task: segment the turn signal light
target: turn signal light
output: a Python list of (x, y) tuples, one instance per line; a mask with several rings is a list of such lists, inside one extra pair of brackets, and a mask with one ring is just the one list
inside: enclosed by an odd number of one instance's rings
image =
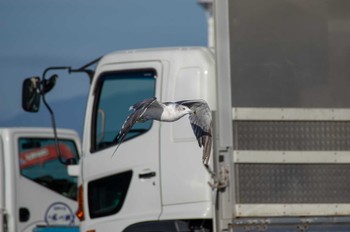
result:
[(81, 221), (83, 221), (85, 218), (84, 214), (84, 210), (83, 193), (83, 188), (81, 184), (78, 189), (78, 208), (76, 214), (77, 218)]

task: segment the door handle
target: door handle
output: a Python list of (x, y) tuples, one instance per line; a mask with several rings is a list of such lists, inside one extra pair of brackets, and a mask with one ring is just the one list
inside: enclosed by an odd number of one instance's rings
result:
[(152, 178), (156, 176), (156, 172), (152, 171), (151, 172), (141, 173), (139, 174), (139, 178), (142, 179), (148, 179)]

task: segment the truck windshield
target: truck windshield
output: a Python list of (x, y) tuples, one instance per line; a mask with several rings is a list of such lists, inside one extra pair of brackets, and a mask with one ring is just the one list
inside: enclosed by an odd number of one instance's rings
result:
[[(153, 97), (155, 93), (155, 83), (156, 71), (152, 69), (148, 69), (144, 70), (134, 70), (104, 73), (100, 76), (96, 91), (97, 95), (95, 104), (94, 105), (94, 124), (92, 133), (93, 133), (92, 151), (100, 150), (115, 144), (116, 143), (115, 139), (128, 115), (130, 114), (129, 110), (130, 106), (145, 98)], [(126, 137), (125, 141), (138, 136), (148, 131), (151, 128), (152, 122), (148, 121), (143, 123), (137, 123)]]
[[(20, 171), (21, 175), (45, 187), (73, 200), (77, 200), (77, 177), (69, 176), (67, 172), (67, 168), (60, 162), (56, 150), (54, 139), (42, 138), (19, 138), (18, 144), (19, 146), (19, 153)], [(70, 140), (60, 139), (59, 142), (60, 149), (63, 159), (73, 158), (78, 159), (78, 152), (74, 141)]]

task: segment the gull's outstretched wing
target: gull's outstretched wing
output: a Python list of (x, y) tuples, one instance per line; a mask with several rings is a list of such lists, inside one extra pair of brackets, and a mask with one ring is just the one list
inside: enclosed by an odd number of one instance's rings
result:
[(127, 134), (134, 125), (136, 123), (141, 119), (143, 115), (150, 106), (152, 103), (157, 102), (155, 97), (151, 98), (145, 99), (131, 106), (129, 110), (134, 110), (134, 112), (129, 115), (122, 126), (121, 130), (119, 132), (114, 141), (117, 141), (117, 146), (112, 156), (113, 156), (116, 151), (124, 140)]
[(192, 128), (195, 135), (197, 139), (199, 146), (202, 147), (203, 145), (203, 155), (202, 160), (205, 165), (207, 165), (209, 160), (211, 151), (212, 143), (212, 116), (211, 111), (206, 101), (199, 99), (201, 100), (187, 100), (176, 102), (179, 104), (186, 106), (192, 110), (193, 112), (189, 117)]

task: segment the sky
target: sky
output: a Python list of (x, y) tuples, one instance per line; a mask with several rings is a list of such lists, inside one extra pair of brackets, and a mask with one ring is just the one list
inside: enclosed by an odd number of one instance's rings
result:
[[(25, 78), (33, 76), (41, 76), (45, 68), (52, 66), (71, 66), (77, 68), (105, 54), (118, 50), (142, 48), (184, 46), (207, 46), (207, 23), (204, 9), (194, 0), (106, 0), (102, 1), (84, 0), (16, 0), (10, 1), (0, 0), (0, 127), (21, 127), (26, 126), (51, 127), (50, 115), (42, 103), (40, 113), (29, 113), (22, 111), (21, 100), (22, 83)], [(54, 112), (57, 122), (57, 127), (73, 129), (82, 135), (87, 95), (90, 87), (88, 77), (83, 74), (75, 74), (69, 75), (64, 71), (60, 71), (56, 86), (46, 97)]]

